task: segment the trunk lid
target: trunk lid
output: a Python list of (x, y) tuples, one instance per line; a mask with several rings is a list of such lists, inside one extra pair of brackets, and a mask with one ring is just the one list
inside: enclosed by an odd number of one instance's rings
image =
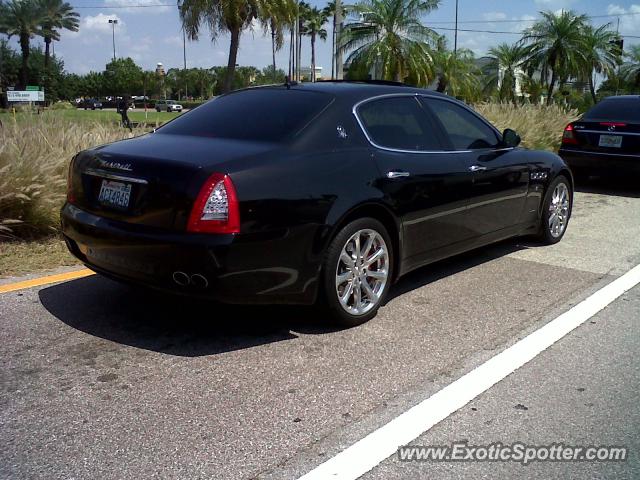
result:
[(106, 218), (167, 230), (185, 230), (191, 208), (201, 186), (212, 172), (229, 173), (230, 163), (237, 159), (255, 156), (274, 148), (274, 144), (154, 133), (81, 152), (74, 161), (71, 182), (75, 199), (73, 203), (84, 210)]
[(580, 150), (617, 154), (636, 154), (640, 153), (640, 123), (632, 123), (620, 121), (616, 121), (604, 120), (600, 121), (594, 120), (578, 121), (573, 124), (574, 134), (579, 146)]

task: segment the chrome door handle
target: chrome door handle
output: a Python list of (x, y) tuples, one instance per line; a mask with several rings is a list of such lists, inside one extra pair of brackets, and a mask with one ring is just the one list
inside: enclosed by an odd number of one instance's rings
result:
[(487, 169), (487, 167), (479, 165), (473, 165), (469, 167), (469, 171), (474, 172), (482, 171), (486, 171)]
[(391, 179), (403, 177), (409, 177), (411, 173), (404, 171), (390, 171), (386, 173), (387, 178)]

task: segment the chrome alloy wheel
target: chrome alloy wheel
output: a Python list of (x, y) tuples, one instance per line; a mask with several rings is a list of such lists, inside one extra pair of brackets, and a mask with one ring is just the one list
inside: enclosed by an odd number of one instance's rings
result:
[(389, 255), (387, 246), (382, 236), (374, 230), (364, 229), (358, 231), (350, 237), (342, 249), (336, 268), (335, 281), (336, 293), (343, 309), (351, 315), (361, 315), (366, 313), (376, 306), (383, 292), (388, 281), (389, 271)]
[(558, 183), (554, 189), (549, 207), (548, 228), (552, 237), (557, 238), (561, 236), (566, 228), (568, 220), (570, 203), (569, 194), (569, 189), (565, 183)]

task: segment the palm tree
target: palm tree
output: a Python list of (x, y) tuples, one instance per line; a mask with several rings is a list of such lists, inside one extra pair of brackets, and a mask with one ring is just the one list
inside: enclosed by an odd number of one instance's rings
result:
[[(327, 5), (324, 10), (326, 17), (332, 17), (332, 67), (331, 78), (334, 79), (336, 74), (336, 41), (339, 27), (338, 22), (338, 18), (344, 18), (347, 12), (345, 7), (341, 4), (340, 0), (331, 0)], [(337, 15), (337, 3), (341, 11), (341, 15)]]
[(446, 48), (446, 43), (442, 36), (438, 43), (438, 47), (433, 56), (434, 66), (437, 80), (436, 90), (442, 93), (446, 93), (452, 96), (468, 98), (475, 98), (479, 89), (479, 80), (478, 76), (479, 72), (474, 62), (474, 55), (472, 51), (459, 48), (456, 53)]
[(580, 66), (584, 65), (586, 49), (583, 32), (588, 18), (584, 15), (578, 15), (571, 11), (563, 11), (557, 14), (552, 12), (541, 12), (542, 19), (526, 30), (522, 39), (523, 43), (528, 45), (527, 52), (527, 62), (531, 68), (540, 68), (546, 78), (547, 71), (551, 70), (551, 78), (548, 84), (547, 99), (547, 104), (551, 104), (553, 93), (557, 80), (580, 72)]
[(622, 74), (627, 81), (631, 82), (637, 86), (640, 86), (640, 45), (635, 45), (631, 47), (631, 51), (625, 55), (630, 60), (623, 64), (621, 71)]
[(607, 24), (597, 28), (587, 25), (584, 29), (585, 57), (583, 66), (584, 72), (584, 76), (587, 77), (591, 95), (594, 103), (597, 103), (594, 75), (598, 73), (611, 73), (619, 62), (621, 54), (620, 48), (616, 42), (619, 38), (617, 34), (609, 29), (610, 25)]
[(502, 43), (497, 46), (490, 49), (488, 57), (490, 61), (484, 68), (488, 78), (485, 90), (489, 90), (498, 89), (498, 96), (500, 100), (507, 100), (512, 102), (516, 106), (516, 87), (518, 82), (522, 77), (521, 67), (525, 59), (525, 49), (522, 45)]
[(266, 8), (265, 14), (268, 19), (269, 31), (272, 42), (272, 71), (275, 83), (275, 77), (277, 68), (276, 63), (276, 52), (280, 50), (284, 45), (284, 32), (294, 24), (297, 7), (294, 0), (272, 0), (264, 4)]
[(266, 32), (270, 27), (270, 13), (275, 10), (273, 2), (278, 0), (183, 0), (178, 5), (182, 25), (190, 40), (198, 40), (201, 27), (204, 25), (208, 27), (212, 40), (215, 41), (221, 33), (230, 33), (230, 42), (227, 68), (222, 90), (224, 92), (229, 92), (233, 83), (241, 34), (243, 30), (250, 29), (254, 20), (258, 21)]
[(41, 25), (41, 27), (45, 43), (45, 59), (44, 61), (45, 71), (48, 70), (50, 59), (50, 46), (52, 41), (59, 41), (60, 37), (59, 29), (64, 29), (76, 32), (79, 28), (79, 14), (75, 12), (70, 4), (61, 0), (39, 0), (44, 16)]
[(20, 73), (20, 81), (22, 88), (26, 87), (28, 80), (28, 63), (30, 51), (30, 41), (34, 36), (43, 34), (41, 26), (43, 17), (43, 12), (39, 3), (35, 0), (14, 0), (5, 4), (0, 12), (0, 22), (3, 30), (10, 36), (18, 36), (22, 55), (22, 63)]
[(375, 77), (389, 80), (402, 81), (410, 74), (421, 84), (433, 76), (431, 47), (436, 43), (438, 36), (435, 32), (421, 23), (420, 18), (438, 7), (441, 0), (364, 0), (352, 7), (352, 12), (360, 15), (360, 20), (346, 25), (338, 40), (338, 50), (342, 52), (351, 51), (346, 62), (357, 67), (377, 70)]
[(326, 40), (327, 36), (327, 31), (322, 27), (328, 20), (325, 10), (321, 10), (316, 7), (313, 7), (307, 12), (305, 24), (305, 34), (310, 37), (311, 45), (311, 73), (310, 75), (312, 83), (316, 81), (315, 66), (316, 66), (315, 55), (315, 46), (316, 38), (318, 37), (322, 40)]

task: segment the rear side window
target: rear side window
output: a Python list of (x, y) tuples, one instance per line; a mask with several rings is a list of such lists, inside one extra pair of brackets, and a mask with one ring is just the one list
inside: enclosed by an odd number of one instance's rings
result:
[(431, 125), (425, 112), (415, 97), (394, 97), (371, 101), (360, 106), (357, 112), (369, 136), (374, 143), (382, 147), (413, 151), (438, 150), (442, 148)]
[(222, 96), (199, 107), (183, 115), (160, 128), (156, 133), (270, 142), (281, 142), (301, 129), (330, 103), (333, 97), (324, 93), (304, 91), (293, 89), (289, 90), (283, 89), (264, 88), (237, 92)]
[(451, 142), (455, 150), (470, 150), (496, 147), (499, 143), (499, 139), (495, 131), (483, 121), (465, 108), (450, 101), (429, 98), (424, 100), (437, 118), (441, 123)]
[(640, 123), (640, 98), (619, 98), (617, 99), (606, 99), (597, 104), (584, 115), (583, 120), (599, 120), (622, 121), (633, 123)]

